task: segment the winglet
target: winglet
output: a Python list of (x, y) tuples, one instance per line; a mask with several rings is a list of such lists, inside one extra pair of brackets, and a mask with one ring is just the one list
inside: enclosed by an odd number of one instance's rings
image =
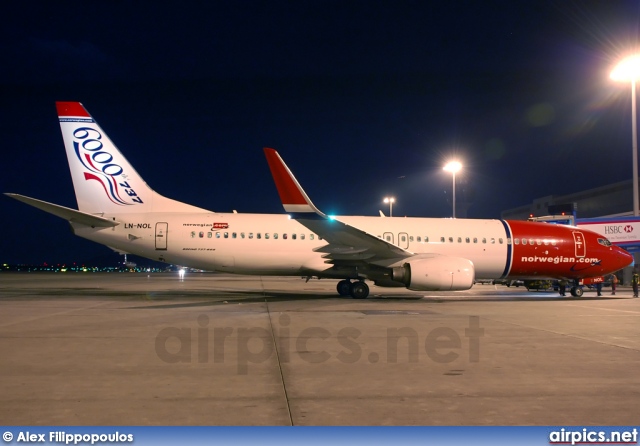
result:
[(285, 211), (298, 214), (316, 214), (324, 218), (328, 217), (323, 213), (313, 204), (292, 173), (286, 165), (276, 150), (271, 148), (263, 148), (278, 192)]

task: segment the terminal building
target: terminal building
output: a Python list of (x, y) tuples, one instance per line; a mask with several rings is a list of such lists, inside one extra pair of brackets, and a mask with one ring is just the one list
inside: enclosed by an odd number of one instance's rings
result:
[(502, 219), (525, 220), (532, 216), (536, 217), (548, 214), (548, 206), (553, 205), (560, 205), (570, 203), (576, 203), (577, 211), (577, 218), (588, 218), (611, 217), (632, 216), (633, 191), (632, 180), (628, 180), (609, 185), (571, 194), (559, 196), (552, 195), (536, 199), (530, 204), (503, 211), (501, 215)]
[[(632, 179), (613, 184), (566, 195), (557, 196), (553, 195), (534, 199), (532, 203), (504, 211), (500, 214), (503, 219), (517, 220), (539, 219), (544, 221), (546, 216), (554, 214), (556, 221), (565, 222), (556, 210), (569, 205), (569, 212), (564, 212), (567, 219), (566, 224), (571, 219), (576, 226), (585, 228), (604, 235), (613, 243), (626, 249), (633, 254), (635, 263), (640, 262), (640, 217), (634, 217), (632, 209), (633, 197), (633, 188)], [(624, 283), (629, 284), (633, 267), (628, 268), (618, 274)]]

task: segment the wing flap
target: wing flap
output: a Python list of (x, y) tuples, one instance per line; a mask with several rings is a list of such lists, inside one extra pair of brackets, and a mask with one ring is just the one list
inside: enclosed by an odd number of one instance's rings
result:
[(314, 252), (317, 252), (331, 254), (359, 254), (367, 251), (367, 249), (365, 248), (356, 249), (356, 248), (350, 246), (334, 245), (329, 244), (313, 249)]
[(335, 218), (321, 220), (313, 218), (309, 219), (305, 215), (293, 217), (300, 223), (329, 242), (328, 247), (323, 247), (321, 252), (333, 253), (333, 252), (347, 255), (350, 251), (354, 256), (364, 252), (372, 253), (376, 260), (411, 257), (414, 254), (355, 227), (347, 224)]
[(326, 254), (321, 257), (331, 261), (330, 263), (336, 263), (332, 261), (346, 260), (350, 261), (357, 260), (368, 260), (373, 258), (377, 255), (373, 252), (369, 253), (365, 253), (353, 254), (355, 253), (335, 254)]

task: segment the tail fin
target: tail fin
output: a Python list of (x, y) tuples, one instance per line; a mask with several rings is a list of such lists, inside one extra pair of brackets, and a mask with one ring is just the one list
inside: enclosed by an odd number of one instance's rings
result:
[(90, 214), (133, 212), (202, 212), (206, 210), (163, 197), (151, 189), (143, 180), (87, 111), (80, 102), (57, 102), (56, 105), (79, 210)]

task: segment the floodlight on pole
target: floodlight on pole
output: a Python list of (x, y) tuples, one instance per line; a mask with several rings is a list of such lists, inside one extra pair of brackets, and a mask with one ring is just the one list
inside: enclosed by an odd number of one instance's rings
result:
[(455, 212), (456, 208), (455, 203), (455, 194), (456, 188), (455, 190), (456, 180), (455, 182), (456, 173), (460, 171), (462, 167), (461, 163), (457, 161), (451, 161), (444, 166), (443, 169), (444, 170), (452, 173), (453, 182), (452, 193), (453, 217), (453, 218), (457, 217)]
[(636, 82), (640, 77), (640, 55), (635, 55), (625, 59), (618, 64), (610, 74), (611, 80), (618, 81), (631, 82), (632, 106), (632, 164), (633, 186), (633, 216), (640, 216), (639, 202), (638, 175), (638, 157), (637, 134), (636, 99)]
[(383, 201), (385, 202), (383, 203), (388, 203), (390, 211), (389, 210), (390, 216), (391, 218), (392, 216), (392, 211), (393, 203), (395, 202), (395, 198), (393, 197), (385, 197)]

